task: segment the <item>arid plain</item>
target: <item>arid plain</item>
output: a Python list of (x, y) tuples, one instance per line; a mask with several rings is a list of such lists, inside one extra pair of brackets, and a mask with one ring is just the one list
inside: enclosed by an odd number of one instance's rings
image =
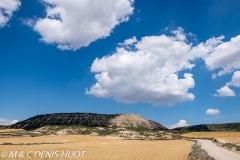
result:
[(222, 142), (223, 143), (229, 143), (240, 144), (240, 132), (190, 132), (192, 133), (183, 134), (182, 136), (186, 137), (201, 138), (207, 137), (209, 138), (211, 137), (217, 139), (217, 140)]
[[(38, 155), (34, 158), (34, 153), (37, 151), (59, 151), (60, 154), (64, 151), (84, 151), (84, 155), (79, 157), (76, 159), (96, 160), (147, 160), (166, 159), (177, 160), (186, 160), (191, 149), (193, 144), (193, 142), (185, 140), (123, 140), (119, 138), (83, 135), (48, 135), (50, 136), (30, 137), (18, 137), (0, 138), (0, 153), (7, 152), (8, 154), (12, 151), (24, 151), (25, 154), (26, 152), (33, 151), (28, 155), (32, 158), (28, 158), (26, 155), (20, 159), (24, 159), (75, 159), (76, 158), (60, 157), (44, 158), (36, 157), (40, 155)], [(20, 158), (2, 158), (3, 160), (6, 159), (16, 160)], [(10, 145), (2, 145), (7, 143)]]

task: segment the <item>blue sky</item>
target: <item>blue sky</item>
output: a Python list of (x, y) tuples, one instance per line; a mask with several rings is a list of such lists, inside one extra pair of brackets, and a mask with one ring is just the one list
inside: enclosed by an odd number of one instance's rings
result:
[(144, 118), (156, 121), (168, 127), (173, 127), (209, 123), (216, 123), (239, 122), (240, 114), (240, 31), (240, 1), (236, 0), (169, 0), (151, 1), (134, 0), (95, 0), (91, 1), (36, 0), (1, 0), (0, 5), (0, 124), (8, 124), (15, 120), (20, 121), (39, 114), (62, 112), (124, 113), (140, 114)]

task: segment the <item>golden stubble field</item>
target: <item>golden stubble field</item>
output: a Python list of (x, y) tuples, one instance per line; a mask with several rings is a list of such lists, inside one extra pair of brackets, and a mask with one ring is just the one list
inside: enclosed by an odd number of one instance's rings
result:
[(23, 129), (0, 129), (0, 133), (10, 132), (23, 131)]
[(202, 137), (200, 138), (207, 137), (211, 137), (215, 138), (224, 143), (231, 143), (240, 144), (240, 132), (192, 132), (190, 133), (184, 134), (181, 136), (188, 137), (197, 137), (195, 138)]
[[(60, 135), (62, 136), (50, 135), (52, 136), (30, 137), (0, 138), (0, 155), (7, 152), (7, 157), (13, 151), (17, 151), (17, 157), (22, 150), (25, 154), (29, 152), (29, 158), (25, 155), (20, 158), (6, 158), (0, 157), (1, 160), (9, 159), (14, 160), (19, 159), (23, 160), (26, 159), (39, 159), (43, 160), (48, 159), (72, 159), (95, 160), (186, 160), (189, 153), (192, 147), (193, 142), (185, 140), (121, 140), (120, 138), (104, 137), (97, 136), (79, 135)], [(46, 152), (42, 151), (54, 152), (58, 151), (59, 157), (45, 158)], [(70, 154), (71, 153), (75, 153), (77, 158), (70, 158), (60, 155), (64, 152), (66, 154), (68, 150)], [(55, 143), (59, 142), (64, 144), (40, 144), (34, 145), (31, 143)], [(17, 144), (24, 143), (20, 145), (1, 145), (6, 142), (14, 144)], [(79, 151), (87, 151), (85, 152), (80, 152), (85, 156), (79, 155)], [(43, 154), (42, 157), (44, 158), (39, 158), (41, 153)], [(28, 143), (31, 145), (24, 145)]]

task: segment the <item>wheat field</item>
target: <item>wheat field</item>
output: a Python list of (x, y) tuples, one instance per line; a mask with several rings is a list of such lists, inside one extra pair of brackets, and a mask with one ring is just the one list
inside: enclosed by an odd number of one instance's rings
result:
[(21, 131), (24, 129), (0, 129), (0, 133), (10, 132), (14, 132)]
[(240, 144), (240, 132), (192, 132), (190, 133), (184, 134), (181, 136), (188, 137), (197, 137), (195, 138), (199, 137), (203, 138), (204, 137), (211, 137), (215, 138), (224, 143), (231, 143)]
[[(72, 135), (58, 136), (54, 135), (54, 136), (28, 137), (2, 138), (0, 138), (0, 154), (7, 151), (9, 155), (10, 151), (23, 151), (26, 153), (33, 150), (29, 155), (33, 158), (36, 151), (58, 151), (61, 153), (64, 151), (70, 151), (74, 152), (81, 151), (85, 151), (83, 157), (76, 158), (78, 159), (91, 160), (157, 160), (186, 160), (189, 153), (194, 142), (183, 140), (121, 140), (120, 138), (106, 137), (95, 136), (81, 135)], [(73, 158), (64, 157), (50, 158), (35, 158), (34, 159), (39, 159), (43, 160), (51, 159), (77, 159)], [(28, 159), (26, 155), (20, 160)], [(10, 145), (1, 145), (4, 143), (10, 143)], [(11, 158), (11, 160), (15, 160), (19, 158)], [(61, 144), (51, 144), (56, 142)], [(21, 143), (21, 145), (15, 145)], [(33, 143), (39, 143), (37, 144), (31, 144)], [(2, 158), (4, 160), (8, 158)], [(29, 143), (29, 145), (25, 144)], [(47, 143), (49, 144), (42, 144)]]

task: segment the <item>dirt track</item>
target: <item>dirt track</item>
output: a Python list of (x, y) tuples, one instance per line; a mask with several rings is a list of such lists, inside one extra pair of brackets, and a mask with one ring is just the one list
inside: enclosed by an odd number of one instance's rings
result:
[(201, 143), (201, 147), (206, 151), (207, 151), (208, 154), (217, 160), (240, 160), (240, 154), (233, 152), (223, 148), (219, 147), (212, 142), (213, 141), (207, 140), (197, 139), (198, 142)]

